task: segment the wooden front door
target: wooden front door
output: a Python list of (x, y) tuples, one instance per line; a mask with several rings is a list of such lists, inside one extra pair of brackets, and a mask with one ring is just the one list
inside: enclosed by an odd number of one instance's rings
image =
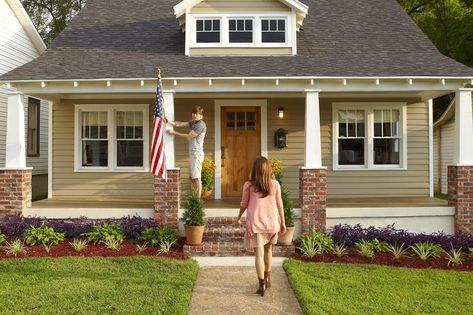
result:
[(241, 192), (243, 183), (248, 180), (251, 170), (252, 164), (255, 158), (261, 155), (261, 130), (260, 107), (243, 106), (241, 107), (221, 107), (221, 115), (222, 163), (222, 197), (233, 196), (241, 196)]

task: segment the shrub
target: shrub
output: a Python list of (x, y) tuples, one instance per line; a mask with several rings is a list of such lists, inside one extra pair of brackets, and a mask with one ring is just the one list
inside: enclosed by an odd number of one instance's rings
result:
[(333, 245), (333, 241), (330, 236), (318, 231), (313, 231), (307, 235), (299, 237), (297, 241), (299, 248), (303, 254), (311, 258), (318, 254), (322, 254), (327, 251), (332, 249)]
[(473, 248), (469, 248), (469, 252), (470, 254), (469, 255), (472, 260), (473, 260)]
[(0, 246), (4, 245), (6, 242), (6, 236), (2, 233), (0, 233)]
[(430, 256), (438, 257), (441, 255), (442, 251), (442, 247), (438, 244), (431, 243), (427, 242), (418, 242), (411, 246), (411, 249), (418, 255), (421, 260), (427, 260)]
[(39, 228), (32, 226), (28, 229), (25, 234), (25, 241), (28, 246), (41, 245), (45, 246), (45, 250), (49, 252), (50, 246), (60, 244), (58, 243), (64, 241), (64, 233), (59, 232), (55, 232), (53, 228), (48, 227), (42, 224)]
[(281, 183), (282, 177), (282, 164), (281, 160), (275, 159), (269, 159), (268, 161), (271, 167), (274, 177), (277, 181)]
[(103, 224), (94, 225), (92, 231), (86, 234), (89, 242), (93, 242), (95, 244), (100, 243), (104, 243), (111, 240), (123, 241), (125, 237), (118, 224), (114, 224), (102, 223)]
[(216, 167), (215, 163), (208, 157), (206, 156), (203, 161), (201, 175), (202, 191), (212, 191), (214, 188), (214, 179)]
[(205, 224), (204, 221), (205, 213), (204, 208), (204, 204), (202, 199), (198, 197), (196, 191), (193, 189), (187, 198), (184, 209), (183, 216), (182, 220), (183, 220), (185, 225), (190, 226), (202, 226)]
[(26, 250), (23, 243), (20, 239), (17, 239), (11, 242), (12, 243), (7, 242), (7, 249), (6, 253), (9, 255), (14, 255), (15, 257), (20, 253), (25, 253), (26, 251)]
[(137, 216), (129, 217), (129, 216), (119, 220), (120, 226), (121, 231), (124, 233), (126, 238), (131, 239), (138, 239), (146, 229), (158, 226), (154, 219), (150, 218), (142, 218)]
[(72, 242), (69, 242), (69, 243), (73, 249), (77, 252), (80, 252), (84, 250), (88, 245), (87, 246), (87, 241), (79, 238), (74, 238)]
[(153, 246), (158, 246), (164, 242), (169, 242), (176, 243), (179, 237), (179, 232), (169, 227), (166, 226), (161, 228), (149, 228), (145, 230), (140, 238), (142, 240), (147, 244)]
[(389, 245), (389, 247), (388, 251), (390, 251), (393, 255), (395, 259), (399, 259), (404, 256), (405, 256), (408, 249), (404, 247), (404, 244), (401, 244), (399, 247), (396, 243), (395, 245)]
[(335, 225), (331, 231), (330, 234), (335, 243), (340, 244), (344, 244), (349, 247), (354, 245), (358, 241), (362, 239), (369, 240), (378, 239), (379, 241), (386, 242), (391, 245), (400, 244), (404, 244), (407, 248), (418, 242), (426, 242), (439, 244), (443, 249), (447, 250), (451, 249), (451, 246), (456, 249), (473, 247), (473, 236), (462, 233), (454, 235), (449, 235), (442, 233), (424, 234), (426, 233), (413, 233), (400, 229), (395, 229), (393, 224), (383, 228), (377, 228), (373, 227), (363, 228), (359, 225), (352, 226), (348, 225)]
[(141, 253), (147, 249), (147, 247), (146, 243), (142, 244), (136, 244), (136, 249), (138, 253)]

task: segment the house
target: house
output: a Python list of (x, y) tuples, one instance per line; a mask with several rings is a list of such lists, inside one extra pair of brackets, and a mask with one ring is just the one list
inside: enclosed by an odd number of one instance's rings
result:
[[(47, 49), (45, 45), (19, 0), (0, 0), (0, 76), (20, 66), (33, 60), (42, 54)], [(21, 137), (26, 137), (25, 151), (26, 155), (26, 165), (32, 168), (32, 194), (35, 199), (47, 196), (48, 178), (48, 129), (49, 101), (23, 94), (22, 99), (24, 106), (22, 115), (24, 129), (21, 133)], [(16, 93), (14, 88), (0, 85), (0, 167), (5, 168), (6, 148), (10, 142), (7, 138), (7, 122), (8, 98), (11, 93)]]
[[(52, 101), (51, 158), (49, 172), (52, 177), (48, 201), (18, 203), (11, 212), (52, 217), (116, 217), (131, 214), (154, 217), (161, 223), (176, 226), (181, 212), (181, 199), (189, 189), (187, 143), (165, 134), (168, 181), (154, 177), (149, 171), (150, 130), (156, 89), (156, 69), (161, 68), (166, 116), (172, 120), (188, 121), (193, 105), (203, 105), (207, 127), (205, 153), (216, 161), (214, 201), (208, 202), (206, 211), (209, 217), (236, 216), (242, 185), (249, 173), (251, 160), (260, 155), (282, 160), (284, 181), (298, 203), (297, 210), (300, 216), (299, 233), (344, 223), (384, 226), (390, 224), (416, 232), (457, 231), (473, 232), (471, 197), (464, 185), (473, 178), (470, 171), (473, 160), (471, 93), (473, 70), (441, 54), (394, 0), (270, 0), (248, 1), (186, 0), (182, 1), (146, 0), (138, 2), (90, 0), (41, 57), (4, 75), (0, 79), (23, 92)], [(433, 198), (434, 185), (432, 99), (449, 93), (457, 94), (456, 110), (462, 118), (455, 136), (458, 144), (452, 164), (452, 190), (449, 202)], [(28, 174), (22, 161), (8, 165), (19, 174), (15, 184), (23, 187)], [(274, 146), (274, 132), (281, 128), (286, 131), (286, 146)], [(9, 100), (20, 111), (25, 105), (19, 98)], [(20, 158), (23, 151), (12, 148), (11, 154)], [(12, 134), (23, 126), (8, 127)], [(26, 145), (18, 138), (18, 147)]]

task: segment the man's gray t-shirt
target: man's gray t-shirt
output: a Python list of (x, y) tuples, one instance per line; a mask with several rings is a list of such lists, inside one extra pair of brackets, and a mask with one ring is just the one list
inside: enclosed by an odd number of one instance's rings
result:
[(205, 122), (201, 119), (202, 120), (195, 121), (193, 120), (189, 121), (189, 128), (199, 135), (196, 136), (189, 141), (189, 152), (202, 152), (203, 154), (204, 149), (203, 151), (204, 140), (206, 132), (206, 126)]

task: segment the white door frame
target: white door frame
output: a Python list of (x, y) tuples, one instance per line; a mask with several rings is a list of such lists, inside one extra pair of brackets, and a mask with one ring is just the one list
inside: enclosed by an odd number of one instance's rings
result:
[(261, 155), (266, 157), (268, 156), (267, 139), (267, 99), (255, 99), (251, 100), (245, 99), (232, 99), (230, 100), (215, 100), (214, 106), (215, 140), (214, 155), (216, 167), (215, 178), (215, 199), (221, 199), (222, 195), (221, 186), (221, 178), (222, 174), (221, 163), (221, 107), (236, 106), (249, 106), (260, 107), (261, 114), (260, 118), (261, 138)]

